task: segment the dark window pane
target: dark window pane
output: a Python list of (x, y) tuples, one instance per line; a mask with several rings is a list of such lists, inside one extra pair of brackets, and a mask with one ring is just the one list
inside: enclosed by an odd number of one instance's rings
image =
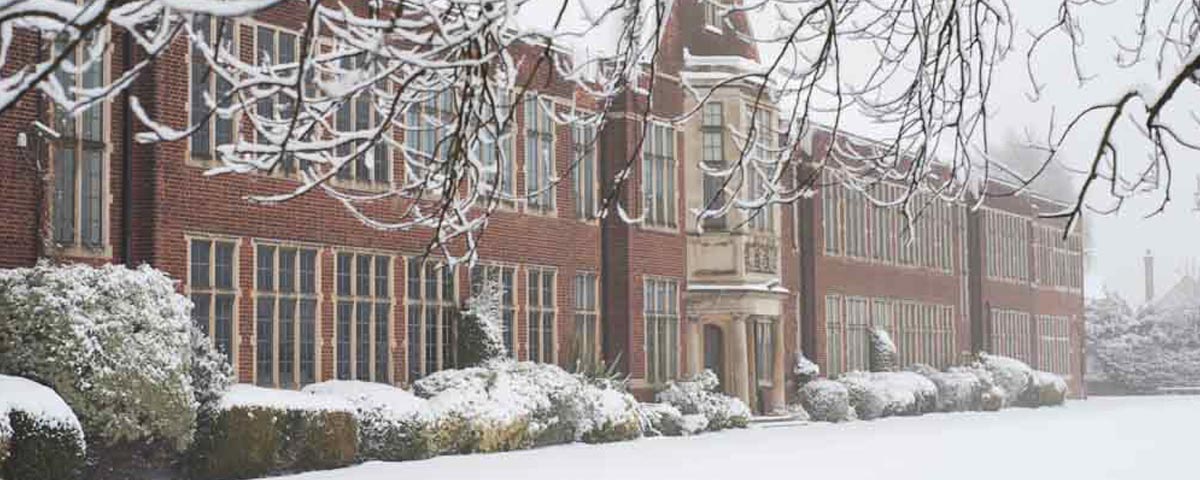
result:
[(281, 248), (279, 252), (279, 291), (290, 293), (295, 291), (295, 278), (296, 272), (295, 268), (296, 256), (296, 250), (289, 248)]
[(98, 247), (102, 245), (103, 205), (103, 152), (99, 150), (87, 149), (83, 153), (81, 188), (80, 202), (81, 206), (81, 217), (80, 222), (82, 243), (86, 246), (93, 247)]
[(371, 293), (371, 275), (372, 257), (367, 255), (360, 255), (356, 257), (356, 289), (354, 293), (357, 296), (369, 296)]
[(257, 289), (261, 291), (274, 291), (275, 263), (275, 247), (271, 246), (258, 246), (257, 251), (257, 270), (256, 281)]
[(315, 270), (316, 250), (302, 250), (300, 253), (300, 291), (303, 293), (315, 293), (315, 280), (316, 274)]
[(75, 237), (75, 192), (76, 177), (75, 150), (68, 148), (56, 149), (55, 162), (54, 228), (54, 235), (55, 241), (61, 244), (73, 244)]
[(438, 322), (438, 312), (436, 308), (426, 307), (425, 312), (424, 338), (425, 368), (425, 373), (432, 373), (441, 369), (438, 360), (438, 354), (437, 350), (438, 342), (438, 334), (437, 330)]
[(204, 240), (193, 240), (191, 247), (191, 262), (190, 269), (191, 284), (192, 288), (206, 288), (210, 286), (210, 264), (211, 242)]
[(225, 353), (232, 365), (234, 353), (232, 348), (233, 330), (233, 314), (234, 296), (226, 294), (216, 295), (215, 304), (215, 333), (214, 337), (218, 350)]
[(284, 298), (279, 300), (278, 344), (279, 356), (278, 363), (280, 387), (289, 387), (293, 385), (296, 345), (297, 347), (296, 327), (295, 329), (297, 303), (295, 299)]
[(390, 305), (387, 303), (376, 303), (375, 308), (375, 342), (374, 363), (375, 367), (374, 376), (374, 381), (388, 383), (390, 375), (388, 367), (391, 355), (389, 337), (390, 330), (389, 326), (390, 312)]
[(372, 308), (370, 303), (364, 302), (359, 302), (356, 306), (356, 373), (355, 378), (359, 380), (369, 380), (370, 357), (371, 337), (370, 332)]
[(230, 242), (215, 242), (215, 280), (217, 288), (228, 289), (233, 289), (233, 272), (234, 244)]
[(351, 267), (352, 255), (345, 253), (340, 253), (337, 257), (337, 276), (336, 280), (337, 286), (337, 295), (347, 296), (351, 294)]
[(390, 297), (389, 278), (390, 269), (389, 258), (384, 256), (375, 256), (375, 296), (382, 298), (386, 298)]
[(353, 303), (347, 302), (340, 302), (337, 306), (336, 333), (337, 339), (336, 345), (337, 349), (336, 374), (339, 380), (350, 380), (351, 342), (351, 327), (353, 311)]
[(413, 259), (407, 259), (407, 277), (406, 296), (410, 299), (417, 299), (421, 298), (421, 283), (420, 276), (421, 268), (417, 261)]
[(194, 305), (192, 313), (192, 318), (195, 325), (206, 335), (210, 335), (209, 326), (211, 315), (211, 297), (207, 294), (192, 294), (191, 298)]
[(261, 386), (274, 386), (273, 368), (274, 342), (274, 334), (273, 330), (275, 305), (273, 297), (265, 296), (257, 298), (256, 332), (256, 382)]
[(421, 332), (420, 328), (421, 310), (419, 306), (410, 303), (407, 312), (407, 320), (408, 318), (406, 337), (407, 343), (408, 381), (411, 382), (421, 377), (420, 352), (422, 351)]
[(314, 382), (315, 378), (316, 310), (316, 300), (302, 300), (300, 304), (300, 382), (306, 384)]

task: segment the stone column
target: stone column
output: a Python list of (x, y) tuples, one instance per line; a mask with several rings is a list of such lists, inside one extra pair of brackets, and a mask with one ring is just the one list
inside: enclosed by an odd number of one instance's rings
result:
[(702, 355), (704, 346), (703, 342), (701, 317), (697, 315), (689, 315), (685, 324), (685, 328), (684, 332), (687, 352), (685, 365), (683, 373), (686, 378), (697, 374), (703, 369), (703, 357)]
[(734, 314), (732, 318), (731, 327), (729, 332), (730, 338), (726, 347), (728, 371), (728, 381), (731, 387), (728, 391), (749, 404), (752, 400), (750, 392), (752, 380), (749, 370), (749, 365), (746, 314)]
[(776, 340), (774, 347), (774, 371), (773, 386), (770, 392), (766, 403), (767, 409), (766, 413), (770, 413), (774, 410), (783, 410), (786, 406), (786, 387), (787, 365), (786, 349), (783, 345), (785, 332), (784, 322), (782, 317), (778, 317), (773, 322), (773, 328)]

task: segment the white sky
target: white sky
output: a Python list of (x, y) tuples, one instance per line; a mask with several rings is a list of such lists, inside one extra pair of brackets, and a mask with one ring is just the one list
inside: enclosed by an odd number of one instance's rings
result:
[[(1089, 215), (1084, 220), (1091, 223), (1092, 254), (1088, 272), (1088, 296), (1101, 295), (1105, 288), (1115, 291), (1136, 305), (1144, 300), (1142, 258), (1147, 249), (1152, 250), (1156, 260), (1156, 291), (1159, 296), (1178, 280), (1185, 265), (1200, 256), (1200, 212), (1194, 211), (1200, 165), (1200, 152), (1180, 152), (1173, 158), (1174, 180), (1171, 191), (1171, 200), (1164, 213), (1148, 218), (1163, 199), (1160, 191), (1126, 203), (1119, 214), (1107, 216)], [(1115, 2), (1119, 5), (1093, 9), (1083, 20), (1086, 43), (1081, 55), (1085, 73), (1097, 76), (1082, 88), (1076, 80), (1070, 65), (1065, 42), (1059, 41), (1043, 46), (1035, 67), (1047, 88), (1040, 101), (1032, 102), (1027, 94), (1033, 90), (1026, 78), (1024, 46), (1028, 44), (1028, 34), (1018, 35), (1020, 53), (1007, 59), (994, 99), (997, 127), (1020, 132), (1029, 127), (1044, 138), (1052, 108), (1057, 110), (1056, 119), (1061, 125), (1066, 114), (1076, 112), (1090, 104), (1113, 98), (1120, 92), (1140, 82), (1155, 82), (1157, 77), (1152, 62), (1134, 72), (1125, 71), (1115, 66), (1116, 44), (1113, 37), (1131, 34), (1134, 15), (1128, 4), (1141, 2)], [(1058, 1), (1036, 0), (1009, 0), (1022, 30), (1053, 23)], [(1127, 154), (1122, 159), (1144, 169), (1147, 161)], [(1085, 151), (1070, 155), (1070, 161), (1082, 164), (1088, 161)], [(1106, 195), (1095, 195), (1090, 199), (1097, 205), (1107, 204)], [(1192, 87), (1188, 98), (1197, 99), (1197, 89)], [(1085, 147), (1090, 150), (1096, 146), (1094, 142)]]

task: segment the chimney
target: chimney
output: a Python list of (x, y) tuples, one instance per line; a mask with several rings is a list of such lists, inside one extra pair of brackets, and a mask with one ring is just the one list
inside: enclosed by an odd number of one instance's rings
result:
[(1144, 259), (1145, 287), (1145, 303), (1148, 304), (1152, 303), (1155, 297), (1154, 286), (1154, 261), (1151, 251), (1147, 249)]

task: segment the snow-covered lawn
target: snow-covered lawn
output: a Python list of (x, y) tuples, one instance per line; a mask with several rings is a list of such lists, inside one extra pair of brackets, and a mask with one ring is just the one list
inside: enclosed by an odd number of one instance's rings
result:
[(1065, 408), (1011, 409), (999, 412), (943, 414), (840, 424), (816, 424), (731, 431), (688, 438), (657, 438), (605, 445), (573, 445), (491, 455), (451, 456), (424, 461), (393, 463), (372, 462), (350, 468), (282, 477), (291, 480), (498, 479), (546, 480), (579, 479), (685, 479), (689, 480), (771, 478), (926, 480), (1043, 479), (1057, 478), (1143, 480), (1196, 478), (1196, 441), (1200, 426), (1200, 397), (1129, 397), (1070, 402)]

